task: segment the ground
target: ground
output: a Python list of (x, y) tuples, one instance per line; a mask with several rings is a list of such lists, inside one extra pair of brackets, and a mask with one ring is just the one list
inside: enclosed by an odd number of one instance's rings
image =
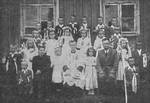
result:
[[(0, 103), (125, 103), (124, 96), (123, 94), (119, 94), (114, 96), (108, 95), (99, 95), (95, 96), (85, 95), (86, 94), (82, 95), (83, 96), (77, 94), (77, 97), (72, 97), (74, 98), (70, 97), (60, 96), (53, 96), (49, 97), (49, 100), (44, 98), (39, 99), (35, 98), (34, 97), (34, 96), (26, 97), (22, 97), (15, 95), (10, 96), (12, 97), (6, 97), (8, 98), (4, 101), (0, 100)], [(138, 95), (134, 95), (130, 94), (128, 97), (128, 103), (149, 103), (150, 99), (150, 83), (144, 82), (139, 91), (137, 94)]]

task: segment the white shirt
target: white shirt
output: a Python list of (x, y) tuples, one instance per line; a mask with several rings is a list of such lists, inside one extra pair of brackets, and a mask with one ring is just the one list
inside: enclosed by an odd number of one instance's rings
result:
[(94, 48), (97, 52), (98, 49), (103, 49), (103, 43), (102, 42), (103, 38), (101, 38), (97, 37), (94, 43)]
[(141, 54), (142, 50), (143, 49), (139, 49), (137, 50), (139, 55), (140, 57), (142, 53)]

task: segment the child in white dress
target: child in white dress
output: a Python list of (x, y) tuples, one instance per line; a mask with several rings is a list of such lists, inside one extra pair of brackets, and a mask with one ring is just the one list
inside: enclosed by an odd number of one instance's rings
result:
[(123, 80), (123, 76), (124, 72), (126, 66), (128, 66), (128, 61), (127, 61), (129, 57), (133, 56), (131, 55), (131, 51), (129, 46), (128, 41), (126, 38), (120, 38), (119, 43), (117, 48), (117, 52), (119, 57), (119, 62), (118, 67), (117, 80), (122, 81)]
[(52, 77), (52, 82), (53, 82), (55, 86), (54, 87), (56, 91), (60, 91), (62, 87), (63, 78), (62, 77), (63, 70), (64, 62), (65, 61), (62, 55), (62, 48), (58, 46), (57, 48), (56, 46), (54, 53), (55, 51), (55, 56), (52, 58), (51, 58), (53, 70)]
[(87, 37), (87, 30), (83, 29), (79, 32), (81, 32), (81, 38), (78, 39), (77, 43), (77, 47), (79, 50), (79, 54), (80, 56), (78, 57), (82, 58), (86, 57), (86, 53), (87, 49), (91, 46), (91, 39)]
[(87, 57), (85, 62), (86, 66), (85, 72), (86, 80), (86, 90), (89, 91), (88, 94), (93, 95), (94, 95), (94, 89), (98, 88), (97, 77), (97, 72), (95, 67), (96, 65), (96, 60), (95, 56), (96, 52), (93, 47), (92, 47), (88, 49), (87, 52)]
[(98, 30), (98, 34), (94, 43), (94, 48), (96, 51), (104, 49), (103, 48), (102, 40), (106, 37), (104, 37), (104, 33), (103, 29), (99, 29), (101, 30)]
[(46, 41), (46, 49), (47, 55), (51, 57), (55, 55), (54, 52), (55, 48), (57, 44), (57, 40), (55, 38), (54, 28), (53, 30), (52, 28), (50, 32), (49, 30), (49, 37), (50, 39)]
[(38, 55), (38, 49), (33, 39), (29, 39), (28, 41), (27, 39), (26, 46), (23, 50), (22, 50), (24, 55), (24, 59), (28, 62), (28, 66), (31, 70), (32, 68), (32, 61), (33, 57)]

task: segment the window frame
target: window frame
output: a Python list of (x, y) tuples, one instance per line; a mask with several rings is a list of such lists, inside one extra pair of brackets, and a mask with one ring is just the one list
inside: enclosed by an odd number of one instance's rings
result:
[[(105, 8), (105, 6), (108, 5), (118, 5), (118, 11), (119, 15), (118, 16), (120, 17), (117, 18), (118, 22), (117, 20), (119, 27), (120, 25), (121, 30), (121, 34), (124, 36), (136, 36), (140, 35), (140, 17), (139, 4), (139, 0), (131, 0), (130, 2), (126, 0), (122, 1), (114, 0), (110, 1), (112, 0), (108, 0), (104, 1), (102, 0), (102, 6), (103, 4), (102, 8), (103, 6), (102, 10), (103, 10), (104, 23), (106, 23), (105, 20), (106, 20), (105, 17), (106, 19), (105, 13), (106, 15), (105, 11), (106, 13)], [(134, 5), (134, 31), (122, 31), (122, 5)]]
[[(42, 20), (41, 9), (44, 8), (53, 8), (53, 21), (55, 26), (57, 21), (56, 22), (56, 17), (57, 19), (59, 15), (56, 13), (59, 12), (57, 8), (59, 7), (57, 7), (58, 5), (57, 6), (55, 1), (53, 4), (21, 4), (20, 7), (21, 8), (20, 11), (21, 17), (20, 15), (20, 20), (21, 30), (20, 28), (21, 37), (27, 36), (32, 34), (27, 34), (25, 33), (25, 29), (29, 27), (34, 28), (36, 27), (36, 25), (34, 26), (27, 26), (25, 23), (26, 19), (25, 21), (26, 17), (26, 16), (25, 12), (26, 13), (25, 9), (29, 7), (33, 7), (31, 6), (36, 7), (37, 7), (37, 23), (42, 21), (46, 21), (44, 20)], [(57, 2), (58, 4), (58, 0), (56, 0)]]

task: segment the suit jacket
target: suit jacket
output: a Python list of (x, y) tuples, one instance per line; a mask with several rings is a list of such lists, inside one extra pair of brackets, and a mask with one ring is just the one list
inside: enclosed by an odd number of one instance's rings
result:
[(139, 55), (138, 50), (137, 52), (137, 48), (136, 50), (132, 51), (132, 55), (135, 59), (135, 65), (139, 67), (139, 69), (142, 69), (143, 67), (143, 58), (142, 53), (143, 55), (143, 50), (141, 51), (141, 55)]
[(61, 28), (58, 24), (55, 28), (55, 38), (58, 39), (58, 37), (63, 35), (63, 30), (64, 24)]
[(79, 35), (79, 24), (75, 22), (74, 24), (74, 28), (72, 24), (73, 23), (69, 23), (69, 25), (67, 25), (71, 28), (71, 32), (74, 40), (77, 42), (78, 38), (82, 36)]
[(98, 52), (96, 63), (98, 71), (102, 69), (103, 71), (105, 68), (109, 68), (114, 70), (117, 71), (118, 67), (118, 60), (117, 51), (111, 48), (110, 48), (106, 56), (105, 52), (104, 49), (103, 49), (99, 51)]
[(138, 81), (139, 79), (139, 74), (138, 76), (139, 70), (139, 68), (137, 67), (134, 68), (137, 70), (133, 71), (131, 69), (127, 69), (130, 67), (126, 67), (125, 69), (126, 79), (129, 84), (131, 84), (132, 83), (133, 73), (137, 73), (136, 77)]

